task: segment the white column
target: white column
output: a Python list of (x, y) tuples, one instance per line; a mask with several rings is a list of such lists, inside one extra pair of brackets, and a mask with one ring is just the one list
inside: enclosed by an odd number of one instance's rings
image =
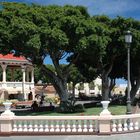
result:
[(31, 82), (34, 83), (34, 68), (32, 68), (31, 75)]
[(25, 72), (26, 66), (21, 66), (23, 78), (22, 81), (22, 93), (24, 97), (24, 100), (28, 99), (27, 98), (25, 91), (25, 81), (26, 73)]
[(25, 83), (25, 77), (26, 73), (25, 72), (25, 68), (22, 67), (22, 71), (23, 77), (22, 81)]
[(32, 88), (31, 91), (32, 89), (33, 100), (35, 100), (35, 93), (34, 80), (34, 68), (32, 66), (31, 73), (31, 83), (34, 84), (30, 87)]
[(5, 83), (6, 81), (6, 71), (7, 65), (3, 65), (5, 64), (1, 65), (3, 72), (3, 77), (2, 82)]
[(89, 84), (88, 83), (84, 83), (84, 88), (86, 95), (89, 95), (90, 91), (89, 88)]

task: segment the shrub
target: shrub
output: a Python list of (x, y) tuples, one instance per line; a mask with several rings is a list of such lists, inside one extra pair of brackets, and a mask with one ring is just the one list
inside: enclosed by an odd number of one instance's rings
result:
[(61, 98), (57, 97), (48, 98), (46, 95), (44, 99), (47, 103), (51, 103), (58, 104), (60, 103), (60, 99)]
[(2, 99), (0, 99), (0, 105), (3, 105), (4, 100)]

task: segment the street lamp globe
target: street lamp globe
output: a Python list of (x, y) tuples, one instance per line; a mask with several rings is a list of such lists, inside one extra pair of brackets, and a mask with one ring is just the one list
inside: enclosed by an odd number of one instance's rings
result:
[(125, 42), (128, 43), (132, 43), (132, 36), (131, 31), (128, 30), (125, 35)]

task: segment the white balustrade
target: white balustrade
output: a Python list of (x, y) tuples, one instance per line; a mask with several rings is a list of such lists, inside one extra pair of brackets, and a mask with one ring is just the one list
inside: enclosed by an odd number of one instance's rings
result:
[(131, 132), (135, 130), (140, 130), (139, 122), (140, 120), (140, 114), (133, 114), (131, 115), (116, 115), (112, 116), (112, 124), (111, 131), (114, 133), (119, 132), (123, 132), (121, 133), (128, 131), (126, 132)]
[[(100, 123), (104, 122), (104, 119), (107, 119), (110, 126), (111, 127), (109, 127), (112, 133), (120, 133), (131, 132), (140, 130), (140, 123), (139, 125), (140, 119), (140, 114), (136, 114), (134, 115), (111, 115), (107, 117), (99, 116), (52, 116), (25, 116), (11, 116), (10, 121), (11, 121), (12, 129), (13, 132), (17, 133), (17, 134), (22, 132), (27, 133), (38, 133), (40, 132), (45, 134), (46, 133), (52, 133), (50, 134), (57, 133), (61, 134), (70, 133), (76, 133), (74, 134), (81, 133), (85, 133), (83, 134), (89, 133), (93, 134), (98, 133), (100, 133), (101, 124)], [(5, 119), (2, 115), (1, 117), (1, 122)]]
[[(94, 125), (96, 124), (94, 117), (92, 119), (92, 116), (85, 116), (87, 117), (81, 116), (75, 116), (72, 118), (67, 116), (66, 115), (64, 119), (64, 116), (60, 116), (58, 118), (55, 116), (52, 117), (48, 116), (44, 116), (38, 117), (40, 116), (34, 116), (32, 117), (26, 116), (26, 118), (22, 116), (15, 116), (13, 122), (13, 132), (45, 132), (43, 133), (48, 132), (53, 133), (57, 132), (68, 133), (72, 132), (75, 133), (80, 133), (85, 132), (83, 133), (90, 132), (94, 132), (98, 130), (94, 129), (99, 127)], [(65, 119), (68, 117), (68, 120)]]

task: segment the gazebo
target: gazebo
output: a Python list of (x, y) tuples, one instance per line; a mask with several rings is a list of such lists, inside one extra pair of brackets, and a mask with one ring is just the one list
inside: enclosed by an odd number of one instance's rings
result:
[[(22, 56), (13, 56), (15, 55), (11, 53), (11, 54), (4, 55), (0, 54), (0, 61), (1, 69), (0, 67), (1, 72), (0, 81), (0, 99), (5, 99), (3, 100), (10, 99), (26, 100), (30, 100), (34, 99), (35, 95), (34, 84), (34, 68), (30, 60), (29, 60)], [(14, 74), (16, 71), (17, 70), (20, 72), (21, 76), (18, 80), (14, 78)], [(10, 72), (10, 79), (7, 80), (7, 71)]]

